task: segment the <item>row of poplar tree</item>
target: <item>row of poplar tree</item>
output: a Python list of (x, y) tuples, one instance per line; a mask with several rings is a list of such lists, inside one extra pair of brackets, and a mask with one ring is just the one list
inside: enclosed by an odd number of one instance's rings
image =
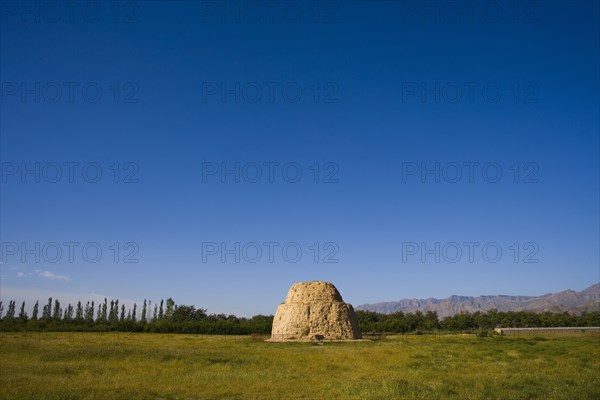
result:
[[(9, 301), (6, 315), (3, 317), (4, 309), (4, 304), (0, 300), (0, 319), (3, 321), (12, 322), (16, 321), (24, 323), (30, 321), (62, 321), (67, 322), (72, 321), (81, 322), (98, 323), (102, 322), (113, 323), (127, 321), (138, 321), (137, 314), (137, 303), (134, 304), (133, 309), (126, 309), (124, 304), (119, 305), (119, 300), (110, 300), (110, 304), (106, 297), (103, 303), (98, 303), (96, 312), (95, 301), (87, 302), (84, 306), (80, 300), (75, 307), (69, 303), (67, 307), (63, 309), (59, 300), (55, 299), (49, 298), (47, 303), (42, 308), (40, 317), (39, 301), (36, 302), (33, 308), (31, 317), (30, 318), (25, 310), (26, 304), (22, 302), (19, 313), (16, 315), (16, 302), (13, 300)], [(176, 306), (173, 300), (170, 298), (166, 300), (166, 308), (164, 300), (161, 300), (160, 305), (155, 304), (153, 311), (151, 314), (152, 303), (144, 300), (139, 321), (146, 322), (163, 320), (172, 316)]]
[(118, 299), (109, 301), (105, 298), (103, 302), (97, 304), (93, 301), (83, 304), (80, 300), (74, 307), (71, 303), (63, 307), (58, 299), (50, 298), (40, 311), (39, 301), (35, 303), (31, 315), (27, 314), (25, 302), (21, 303), (18, 314), (16, 301), (9, 301), (6, 313), (4, 315), (4, 304), (0, 301), (0, 331), (30, 330), (41, 331), (117, 331), (140, 332), (177, 333), (234, 334), (270, 334), (273, 316), (257, 315), (251, 318), (236, 317), (235, 315), (215, 314), (207, 314), (206, 309), (185, 305), (176, 305), (172, 298), (154, 305), (145, 299), (140, 309), (135, 302), (132, 309), (126, 307)]
[[(40, 311), (39, 301), (34, 306), (30, 317), (26, 311), (26, 304), (22, 303), (17, 314), (15, 301), (9, 302), (6, 314), (4, 314), (4, 304), (0, 301), (0, 331), (28, 330), (51, 331), (71, 330), (78, 331), (118, 331), (174, 333), (239, 334), (270, 334), (273, 316), (258, 315), (248, 318), (222, 314), (207, 314), (205, 309), (197, 309), (193, 306), (178, 305), (170, 298), (157, 304), (144, 300), (140, 311), (136, 303), (131, 310), (117, 300), (106, 300), (97, 304), (93, 301), (84, 304), (79, 301), (75, 307), (70, 304), (63, 308), (59, 300), (50, 298)], [(387, 314), (364, 311), (356, 311), (360, 330), (364, 333), (377, 332), (401, 333), (446, 331), (451, 332), (472, 332), (492, 329), (496, 327), (539, 327), (600, 326), (600, 312), (596, 311), (578, 314), (547, 312), (540, 313), (523, 311), (513, 312), (500, 312), (494, 309), (484, 312), (462, 313), (440, 319), (434, 311), (408, 313), (398, 312)]]

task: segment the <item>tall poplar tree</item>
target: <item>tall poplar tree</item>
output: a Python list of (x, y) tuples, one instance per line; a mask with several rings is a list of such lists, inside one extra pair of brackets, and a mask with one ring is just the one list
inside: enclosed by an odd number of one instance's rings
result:
[(11, 301), (9, 301), (8, 309), (7, 310), (7, 314), (5, 318), (6, 320), (10, 321), (14, 321), (15, 317), (15, 301), (13, 300)]
[(53, 315), (52, 314), (52, 319), (59, 321), (62, 317), (62, 310), (60, 306), (60, 303), (58, 299), (55, 299)]
[(25, 311), (25, 302), (22, 302), (18, 318), (21, 323), (26, 323), (28, 319), (27, 313)]
[(78, 301), (76, 311), (75, 318), (77, 322), (81, 322), (83, 319), (83, 309), (81, 301)]
[(161, 300), (159, 310), (158, 319), (161, 320), (164, 318), (164, 314), (163, 307), (164, 300)]
[(38, 320), (39, 308), (39, 301), (36, 301), (36, 302), (33, 308), (32, 317), (31, 319), (35, 321)]

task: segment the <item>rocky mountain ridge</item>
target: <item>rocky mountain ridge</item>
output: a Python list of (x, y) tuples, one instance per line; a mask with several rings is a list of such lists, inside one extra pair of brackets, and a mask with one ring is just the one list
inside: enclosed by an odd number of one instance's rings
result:
[(538, 296), (485, 295), (476, 297), (454, 295), (444, 299), (429, 298), (425, 299), (403, 299), (398, 301), (359, 305), (355, 309), (389, 314), (394, 312), (401, 311), (406, 313), (419, 311), (423, 312), (437, 311), (439, 319), (463, 312), (487, 311), (493, 308), (503, 312), (512, 311), (526, 311), (541, 312), (545, 311), (560, 312), (566, 311), (576, 313), (595, 311), (600, 311), (600, 282), (581, 291), (566, 290), (559, 292), (546, 294)]

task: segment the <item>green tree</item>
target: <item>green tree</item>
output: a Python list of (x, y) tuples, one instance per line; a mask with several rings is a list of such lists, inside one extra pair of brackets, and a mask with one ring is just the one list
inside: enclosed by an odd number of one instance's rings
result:
[(74, 307), (69, 303), (65, 311), (64, 316), (64, 320), (68, 321), (72, 321), (73, 319), (74, 311)]
[(492, 329), (498, 326), (499, 322), (499, 315), (498, 310), (494, 308), (487, 311), (487, 321), (488, 325), (487, 328)]
[(50, 320), (51, 319), (52, 303), (52, 298), (51, 296), (48, 300), (48, 302), (43, 308), (42, 315), (42, 319), (46, 321)]
[(206, 309), (198, 309), (196, 310), (194, 306), (179, 305), (174, 311), (171, 317), (171, 320), (176, 323), (190, 321), (198, 321), (206, 318)]
[(426, 330), (430, 331), (434, 330), (438, 328), (438, 316), (436, 311), (428, 311), (425, 315), (423, 325)]
[(85, 321), (89, 323), (93, 323), (94, 319), (94, 314), (95, 308), (94, 301), (91, 302), (91, 305), (89, 301), (86, 303), (85, 314)]
[(425, 317), (421, 311), (417, 311), (414, 313), (408, 313), (406, 316), (409, 327), (411, 331), (419, 330), (420, 329), (424, 329), (424, 325)]
[(7, 314), (6, 315), (5, 320), (10, 321), (14, 321), (15, 317), (15, 301), (13, 300), (11, 301), (9, 301), (9, 305), (7, 310)]
[(38, 319), (39, 307), (39, 301), (36, 301), (36, 302), (33, 308), (32, 315), (31, 319), (35, 321), (39, 320)]
[(118, 321), (118, 299), (114, 301), (111, 300), (110, 312), (109, 317), (109, 321), (112, 325), (113, 324)]
[(101, 320), (103, 321), (107, 321), (107, 310), (108, 306), (107, 297), (106, 299), (105, 297), (104, 302), (102, 305)]
[[(168, 298), (166, 302), (166, 309), (164, 317), (169, 320), (172, 316), (175, 310), (175, 303), (172, 298)], [(162, 303), (161, 301), (161, 305), (162, 307)]]
[(83, 309), (81, 301), (78, 301), (77, 305), (75, 318), (77, 322), (82, 322), (83, 320)]
[(595, 327), (600, 326), (600, 312), (598, 311), (595, 311), (591, 312), (584, 312), (580, 317), (581, 321), (580, 326), (584, 326)]
[(267, 333), (271, 331), (273, 320), (273, 316), (258, 315), (254, 315), (249, 321), (252, 333)]
[(148, 322), (147, 321), (146, 317), (147, 309), (147, 301), (145, 298), (144, 300), (142, 309), (141, 320), (144, 323)]
[(108, 314), (108, 321), (112, 321), (113, 317), (115, 303), (114, 300), (111, 299), (110, 306)]
[(58, 299), (55, 299), (53, 315), (52, 314), (52, 319), (57, 320), (61, 320), (62, 316), (62, 310), (60, 306), (60, 303)]
[(18, 318), (21, 323), (26, 323), (28, 319), (27, 313), (25, 311), (25, 302), (22, 302)]

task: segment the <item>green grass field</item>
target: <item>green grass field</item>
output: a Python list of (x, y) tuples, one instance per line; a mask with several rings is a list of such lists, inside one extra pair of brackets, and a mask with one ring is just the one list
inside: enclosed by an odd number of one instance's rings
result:
[(476, 337), (472, 335), (425, 336), (400, 336), (378, 341), (351, 343), (265, 343), (257, 338), (222, 336), (154, 334), (96, 333), (1, 333), (0, 338), (0, 398), (5, 399), (396, 399), (600, 399), (600, 335), (526, 337)]

